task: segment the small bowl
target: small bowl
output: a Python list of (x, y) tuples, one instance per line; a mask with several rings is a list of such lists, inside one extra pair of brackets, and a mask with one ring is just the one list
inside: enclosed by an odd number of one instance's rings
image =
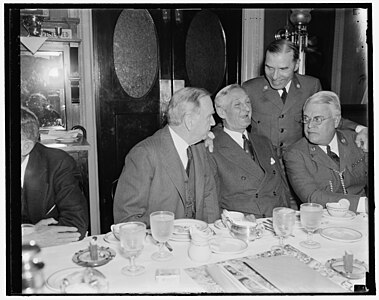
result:
[(113, 234), (117, 240), (120, 240), (120, 234), (119, 236), (120, 227), (125, 224), (127, 223), (117, 223), (119, 224), (115, 224), (111, 225), (111, 230)]
[(336, 202), (334, 203), (326, 203), (326, 207), (328, 212), (331, 216), (340, 217), (341, 217), (345, 216), (348, 211), (348, 208), (344, 206), (341, 206), (340, 203)]
[(232, 219), (234, 221), (242, 221), (244, 218), (244, 214), (240, 212), (234, 211), (228, 211), (227, 213), (223, 212), (221, 215), (222, 222), (227, 226), (228, 219), (227, 216), (228, 215), (230, 219)]

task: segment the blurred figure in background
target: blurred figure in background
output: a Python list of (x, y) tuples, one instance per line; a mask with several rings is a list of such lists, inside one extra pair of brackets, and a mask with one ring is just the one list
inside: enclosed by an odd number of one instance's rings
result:
[(74, 174), (77, 168), (75, 160), (67, 153), (59, 149), (54, 149), (46, 147), (38, 142), (39, 136), (39, 123), (36, 115), (27, 108), (21, 107), (21, 180), (22, 222), (25, 224), (35, 224), (34, 232), (23, 236), (23, 242), (27, 242), (33, 239), (40, 247), (55, 245), (75, 241), (83, 238), (87, 231), (89, 222), (87, 201), (80, 188)]

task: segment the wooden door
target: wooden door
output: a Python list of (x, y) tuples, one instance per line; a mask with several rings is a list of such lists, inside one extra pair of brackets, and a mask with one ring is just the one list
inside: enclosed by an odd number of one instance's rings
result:
[(224, 86), (231, 83), (240, 82), (241, 22), (241, 10), (209, 9), (205, 10), (197, 9), (178, 10), (174, 9), (105, 9), (101, 10), (93, 10), (93, 19), (95, 66), (96, 114), (97, 125), (101, 233), (108, 232), (113, 221), (113, 201), (111, 197), (112, 182), (119, 177), (123, 167), (125, 156), (136, 143), (151, 135), (165, 124), (164, 112), (172, 93), (177, 89), (184, 86), (193, 86), (205, 88), (214, 95)]

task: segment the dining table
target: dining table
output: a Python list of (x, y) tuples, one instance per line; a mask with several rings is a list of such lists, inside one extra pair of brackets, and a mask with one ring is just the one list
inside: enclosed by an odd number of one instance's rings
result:
[[(224, 288), (222, 284), (223, 280), (216, 280), (218, 288), (207, 288), (207, 279), (191, 276), (196, 270), (206, 266), (213, 266), (226, 261), (236, 261), (247, 257), (251, 259), (263, 253), (271, 257), (271, 248), (279, 243), (279, 239), (268, 225), (272, 222), (272, 217), (271, 218), (257, 219), (257, 223), (266, 226), (261, 236), (251, 241), (246, 242), (247, 246), (238, 251), (213, 251), (207, 261), (198, 262), (193, 260), (188, 254), (191, 241), (170, 239), (169, 244), (172, 248), (173, 259), (166, 261), (156, 261), (151, 258), (152, 254), (158, 250), (158, 246), (148, 235), (145, 240), (143, 251), (135, 260), (136, 264), (143, 265), (146, 269), (144, 273), (136, 276), (126, 276), (120, 271), (123, 267), (130, 264), (129, 259), (124, 258), (120, 253), (120, 242), (116, 239), (111, 231), (105, 234), (96, 235), (97, 246), (109, 249), (115, 254), (108, 262), (94, 268), (103, 274), (107, 282), (106, 294), (136, 294), (140, 295), (161, 294), (190, 294), (255, 293), (245, 288), (239, 289), (227, 284)], [(318, 265), (317, 269), (324, 268), (333, 259), (341, 261), (346, 253), (352, 254), (355, 260), (364, 264), (368, 271), (360, 278), (346, 278), (339, 273), (339, 285), (345, 293), (354, 293), (355, 286), (365, 286), (367, 274), (373, 270), (369, 270), (369, 257), (368, 216), (364, 214), (354, 214), (346, 218), (331, 217), (325, 210), (320, 227), (313, 235), (313, 239), (321, 244), (321, 248), (311, 249), (302, 247), (299, 243), (307, 238), (307, 234), (300, 222), (298, 212), (293, 234), (284, 240), (285, 245), (297, 253), (308, 257)], [(94, 236), (87, 236), (83, 240), (62, 245), (42, 248), (38, 258), (44, 263), (43, 274), (46, 281), (41, 294), (61, 294), (59, 283), (68, 273), (85, 269), (74, 261), (75, 254), (88, 248)], [(219, 220), (209, 225), (213, 239), (226, 240), (234, 239), (229, 229), (218, 225), (221, 224)], [(350, 230), (359, 233), (359, 237), (352, 239), (348, 237), (339, 239), (338, 234), (329, 236), (322, 234), (324, 229), (339, 230), (337, 229)], [(284, 277), (289, 276), (291, 270), (278, 267), (275, 271)], [(327, 294), (336, 292), (325, 287), (322, 292)], [(303, 293), (303, 289), (295, 290), (295, 293)], [(312, 293), (312, 285), (306, 291)], [(284, 293), (279, 290), (270, 293)], [(215, 271), (210, 273), (223, 273)], [(300, 279), (303, 274), (298, 274)]]

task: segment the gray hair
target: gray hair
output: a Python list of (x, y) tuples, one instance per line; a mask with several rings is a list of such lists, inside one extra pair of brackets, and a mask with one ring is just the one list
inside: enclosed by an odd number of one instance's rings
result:
[(332, 106), (335, 116), (341, 116), (341, 110), (340, 101), (338, 96), (336, 93), (329, 91), (321, 91), (314, 94), (310, 97), (308, 98), (304, 104), (303, 109), (304, 110), (306, 106), (310, 103), (325, 104)]
[(224, 108), (225, 104), (225, 100), (226, 100), (228, 95), (234, 90), (238, 89), (244, 91), (245, 93), (245, 90), (238, 84), (232, 84), (225, 87), (218, 92), (215, 98), (215, 106), (218, 107)]
[(167, 116), (168, 124), (177, 126), (183, 123), (184, 117), (186, 113), (190, 112), (194, 112), (198, 113), (200, 109), (200, 98), (206, 96), (210, 96), (210, 93), (204, 89), (200, 88), (189, 87), (185, 87), (174, 93), (168, 105)]
[(287, 53), (292, 52), (293, 54), (293, 60), (296, 61), (299, 59), (299, 50), (297, 46), (292, 42), (285, 39), (279, 39), (281, 40), (276, 40), (269, 44), (269, 45), (266, 50), (266, 52), (275, 53), (275, 54), (280, 53)]
[(34, 142), (37, 142), (39, 138), (39, 121), (35, 114), (30, 110), (29, 109), (22, 106), (21, 109), (21, 117), (20, 115), (21, 123), (21, 140), (30, 140)]

